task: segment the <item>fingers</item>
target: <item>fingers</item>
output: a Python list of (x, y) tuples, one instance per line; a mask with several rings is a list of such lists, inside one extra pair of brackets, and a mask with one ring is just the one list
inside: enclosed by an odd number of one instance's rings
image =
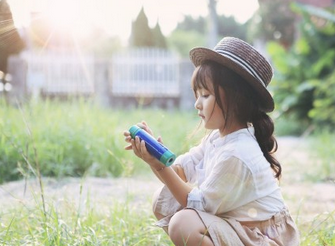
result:
[(126, 150), (131, 150), (132, 149), (132, 145), (128, 145), (123, 148)]
[(145, 121), (142, 121), (136, 125), (138, 126), (147, 132), (151, 135), (153, 135), (153, 133), (151, 129), (150, 129)]
[(130, 143), (130, 142), (132, 138), (130, 135), (129, 136), (125, 136), (125, 138), (124, 138), (126, 142)]
[(141, 123), (147, 126), (147, 125), (146, 121), (142, 120)]
[(124, 131), (123, 134), (125, 136), (124, 140), (126, 140), (124, 141), (130, 144), (126, 146), (123, 148), (126, 150), (130, 150), (132, 149), (131, 138), (130, 133), (128, 131)]
[(137, 123), (137, 126), (145, 130), (147, 129), (145, 128), (148, 128), (147, 124), (143, 121), (139, 123)]
[(143, 148), (141, 146), (141, 142), (145, 144), (143, 140), (142, 142), (138, 137), (135, 137), (135, 139), (131, 139), (132, 148), (136, 156), (140, 157), (141, 158), (143, 157), (142, 150)]
[(139, 148), (140, 146), (140, 150), (142, 158), (143, 159), (145, 159), (149, 157), (150, 155), (147, 150), (145, 143), (146, 142), (142, 140), (141, 142), (140, 140), (140, 144)]
[(123, 134), (125, 137), (130, 137), (130, 132), (128, 131), (124, 131)]
[(153, 158), (149, 152), (148, 152), (144, 141), (137, 137), (134, 138), (136, 139), (132, 139), (131, 142), (133, 151), (135, 154), (137, 156), (145, 161), (149, 161), (150, 160)]
[[(133, 150), (134, 154), (140, 158), (144, 160), (148, 160), (152, 158), (152, 157), (148, 151), (147, 150), (145, 143), (145, 141), (141, 141), (139, 137), (136, 136), (135, 139), (133, 139), (129, 131), (124, 131), (123, 133), (125, 142), (128, 143), (130, 143), (123, 148), (126, 150)], [(136, 125), (138, 126), (152, 135), (152, 132), (145, 121), (142, 121)], [(157, 140), (162, 143), (162, 140), (160, 136)]]

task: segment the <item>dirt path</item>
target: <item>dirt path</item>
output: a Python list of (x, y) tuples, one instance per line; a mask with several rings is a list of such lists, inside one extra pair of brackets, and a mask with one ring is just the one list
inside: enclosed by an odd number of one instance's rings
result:
[(299, 222), (308, 224), (321, 214), (325, 215), (331, 212), (335, 212), (335, 182), (321, 182), (317, 183), (306, 180), (306, 171), (310, 172), (309, 168), (315, 164), (309, 153), (310, 150), (305, 143), (304, 138), (284, 137), (278, 139), (278, 141), (280, 148), (277, 155), (283, 166), (283, 178), (281, 181), (282, 192), (286, 202), (292, 214), (301, 221)]
[[(54, 204), (58, 205), (71, 203), (72, 204), (87, 204), (83, 208), (87, 205), (88, 200), (91, 207), (108, 208), (117, 202), (129, 202), (137, 206), (150, 207), (151, 197), (155, 190), (162, 186), (154, 176), (149, 177), (109, 179), (91, 177), (83, 179), (67, 178), (58, 181), (54, 179), (44, 179), (44, 192), (46, 195), (47, 204)], [(301, 139), (290, 137), (278, 138), (280, 148), (277, 155), (283, 166), (283, 178), (281, 182), (282, 191), (287, 204), (293, 216), (299, 216), (303, 222), (307, 222), (312, 221), (317, 214), (335, 211), (335, 183), (314, 183), (303, 181), (303, 174), (306, 163), (310, 163), (308, 152), (304, 143)], [(0, 207), (5, 208), (23, 204), (27, 206), (35, 204), (39, 199), (39, 187), (35, 179), (26, 182), (25, 180), (7, 183), (0, 186)]]

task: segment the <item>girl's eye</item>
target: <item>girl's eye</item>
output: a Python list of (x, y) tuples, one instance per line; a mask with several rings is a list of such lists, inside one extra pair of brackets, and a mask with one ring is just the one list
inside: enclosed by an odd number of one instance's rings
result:
[(201, 96), (204, 98), (208, 98), (209, 96), (209, 94), (205, 94)]

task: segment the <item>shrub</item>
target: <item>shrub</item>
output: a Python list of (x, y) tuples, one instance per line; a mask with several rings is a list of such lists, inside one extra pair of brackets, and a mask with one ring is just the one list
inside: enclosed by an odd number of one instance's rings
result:
[(295, 5), (297, 10), (303, 13), (303, 19), (300, 26), (300, 38), (287, 50), (278, 44), (273, 42), (268, 44), (268, 50), (271, 56), (276, 72), (271, 88), (273, 90), (277, 108), (280, 113), (293, 115), (303, 124), (315, 124), (318, 128), (326, 126), (333, 126), (335, 123), (334, 109), (335, 101), (335, 72), (333, 68), (335, 64), (335, 15), (330, 12), (321, 9), (313, 8), (309, 8), (299, 5)]

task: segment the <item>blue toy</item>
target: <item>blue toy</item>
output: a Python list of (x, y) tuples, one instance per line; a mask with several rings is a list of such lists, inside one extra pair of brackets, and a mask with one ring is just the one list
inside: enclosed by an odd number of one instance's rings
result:
[(142, 140), (146, 141), (145, 142), (146, 147), (149, 153), (152, 155), (166, 166), (168, 166), (172, 165), (176, 157), (174, 153), (173, 153), (162, 144), (158, 142), (155, 138), (146, 132), (146, 131), (135, 125), (129, 129), (130, 134), (133, 139), (137, 136)]

